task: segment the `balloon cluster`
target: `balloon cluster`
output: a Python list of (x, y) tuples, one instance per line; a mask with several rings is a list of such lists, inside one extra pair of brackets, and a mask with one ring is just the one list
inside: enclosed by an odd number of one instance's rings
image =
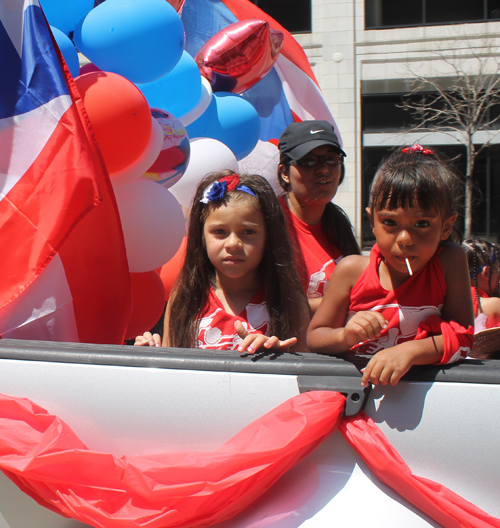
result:
[[(139, 328), (138, 318), (144, 330), (153, 325), (161, 314), (162, 303), (148, 303), (156, 307), (149, 309), (143, 299), (158, 298), (158, 289), (168, 285), (178, 269), (179, 253), (185, 230), (184, 208), (189, 208), (197, 184), (208, 173), (225, 169), (238, 170), (238, 162), (250, 159), (259, 143), (260, 119), (254, 106), (240, 95), (264, 77), (272, 68), (281, 50), (283, 35), (261, 20), (249, 20), (235, 23), (215, 34), (193, 58), (184, 50), (185, 32), (179, 13), (185, 0), (70, 0), (40, 0), (56, 41), (80, 92), (114, 189), (123, 230), (131, 278), (133, 305), (129, 331)], [(169, 277), (157, 282), (151, 274), (163, 266), (170, 271)], [(77, 50), (90, 62), (80, 68)]]

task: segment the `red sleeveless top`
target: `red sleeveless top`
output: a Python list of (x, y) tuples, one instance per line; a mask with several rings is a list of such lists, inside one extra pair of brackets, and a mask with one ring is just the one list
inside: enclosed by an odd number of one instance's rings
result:
[(441, 264), (439, 260), (440, 248), (426, 265), (393, 291), (387, 290), (382, 287), (379, 276), (379, 267), (383, 258), (376, 243), (370, 252), (370, 263), (352, 289), (350, 306), (346, 322), (357, 312), (374, 310), (382, 313), (388, 322), (388, 326), (377, 339), (359, 344), (352, 348), (351, 352), (358, 354), (374, 354), (383, 349), (392, 347), (400, 343), (414, 339), (420, 324), (432, 315), (441, 316), (446, 293), (446, 284)]
[(323, 231), (321, 224), (311, 226), (299, 219), (291, 212), (285, 199), (282, 195), (279, 200), (285, 215), (289, 232), (295, 251), (300, 252), (297, 256), (297, 265), (302, 284), (308, 298), (320, 298), (324, 296), (326, 285), (337, 263), (343, 256), (338, 248), (328, 239)]
[(198, 325), (199, 331), (197, 340), (198, 342), (198, 348), (205, 349), (235, 350), (243, 340), (238, 335), (234, 327), (234, 322), (237, 320), (241, 321), (243, 325), (249, 332), (267, 335), (270, 324), (269, 316), (266, 305), (264, 290), (259, 291), (239, 315), (228, 314), (213, 289), (211, 289), (208, 301)]

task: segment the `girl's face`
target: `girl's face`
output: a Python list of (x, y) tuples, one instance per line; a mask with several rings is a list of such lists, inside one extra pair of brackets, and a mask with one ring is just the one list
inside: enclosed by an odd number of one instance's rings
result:
[(291, 186), (290, 194), (294, 195), (298, 203), (303, 206), (312, 205), (325, 205), (331, 201), (337, 192), (342, 172), (342, 164), (328, 165), (321, 157), (328, 156), (337, 156), (338, 152), (335, 148), (329, 145), (324, 145), (314, 149), (301, 159), (305, 160), (310, 157), (319, 156), (318, 163), (311, 167), (300, 165), (300, 161), (296, 164), (287, 166), (283, 165), (279, 167), (283, 180)]
[(373, 211), (367, 208), (372, 224), (372, 228), (381, 252), (384, 257), (388, 269), (403, 278), (407, 278), (409, 274), (405, 259), (409, 261), (413, 273), (422, 268), (434, 255), (441, 241), (446, 240), (452, 232), (456, 214), (443, 221), (442, 217), (434, 211), (426, 211), (417, 206), (392, 210), (384, 209)]
[(253, 200), (233, 201), (212, 210), (206, 219), (203, 230), (203, 234), (209, 259), (219, 274), (227, 278), (240, 279), (257, 273), (257, 269), (264, 255), (266, 238), (266, 230), (264, 218), (262, 214), (255, 205), (250, 202)]

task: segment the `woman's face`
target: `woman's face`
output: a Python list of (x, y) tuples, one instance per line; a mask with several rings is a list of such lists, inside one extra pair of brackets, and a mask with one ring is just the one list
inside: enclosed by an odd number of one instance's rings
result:
[(301, 165), (301, 160), (290, 166), (280, 165), (279, 168), (282, 178), (290, 187), (289, 194), (294, 196), (297, 202), (303, 207), (310, 205), (325, 205), (331, 201), (336, 194), (340, 181), (342, 173), (342, 163), (330, 165), (325, 162), (323, 157), (328, 156), (337, 156), (339, 153), (335, 147), (328, 145), (323, 145), (314, 149), (301, 159), (304, 160), (312, 156), (319, 156), (318, 164), (310, 167)]

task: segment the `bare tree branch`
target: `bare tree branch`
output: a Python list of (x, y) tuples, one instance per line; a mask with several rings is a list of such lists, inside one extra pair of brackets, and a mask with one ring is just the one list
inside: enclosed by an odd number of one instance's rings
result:
[[(456, 49), (439, 49), (435, 51), (434, 71), (432, 75), (422, 73), (411, 63), (406, 64), (405, 75), (410, 81), (411, 90), (403, 99), (403, 103), (397, 106), (410, 112), (415, 124), (404, 132), (431, 131), (447, 134), (466, 146), (466, 161), (467, 167), (465, 197), (465, 236), (471, 236), (472, 177), (476, 158), (500, 133), (500, 110), (496, 116), (491, 110), (500, 106), (500, 61), (498, 49), (484, 40), (479, 48), (473, 48), (470, 44), (464, 48), (462, 43), (457, 43)], [(487, 137), (481, 144), (476, 144), (474, 135), (478, 132), (490, 132)]]

